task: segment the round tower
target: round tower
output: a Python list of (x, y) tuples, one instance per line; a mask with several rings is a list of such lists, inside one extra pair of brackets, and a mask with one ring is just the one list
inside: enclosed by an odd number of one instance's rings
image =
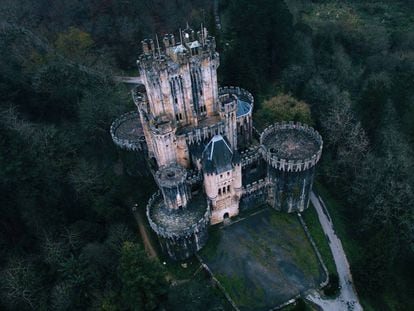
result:
[(226, 136), (233, 150), (237, 150), (237, 134), (236, 121), (237, 101), (237, 97), (232, 94), (224, 94), (219, 97), (220, 101), (220, 114), (225, 123), (225, 130)]
[(172, 209), (167, 207), (161, 195), (160, 190), (150, 198), (147, 207), (147, 218), (151, 227), (156, 233), (163, 252), (167, 254), (174, 260), (184, 260), (193, 255), (205, 245), (208, 237), (208, 227), (210, 223), (210, 210), (202, 193), (200, 192), (189, 201), (187, 201), (187, 205), (185, 209)]
[(265, 129), (261, 135), (260, 140), (261, 145), (260, 151), (268, 166), (269, 190), (268, 201), (271, 206), (280, 211), (293, 212), (301, 212), (309, 206), (309, 196), (312, 189), (315, 167), (321, 156), (323, 143), (321, 137), (318, 132), (311, 127), (298, 123), (288, 122), (290, 123), (277, 123)]
[(247, 91), (239, 87), (230, 86), (228, 87), (220, 87), (218, 91), (219, 96), (221, 97), (226, 95), (235, 97), (237, 101), (236, 117), (237, 139), (238, 149), (243, 149), (251, 144), (252, 140), (253, 125), (252, 119), (252, 115), (254, 104), (254, 99), (252, 95)]
[(152, 122), (151, 129), (152, 138), (153, 150), (157, 163), (158, 167), (164, 166), (173, 163), (175, 163), (177, 159), (176, 154), (176, 138), (175, 134), (176, 128), (172, 124), (172, 123), (167, 116), (161, 116), (150, 121)]
[(162, 167), (156, 172), (155, 177), (160, 189), (164, 199), (165, 207), (169, 209), (174, 210), (186, 208), (191, 196), (188, 185), (186, 184), (187, 172), (184, 168), (176, 164), (171, 165)]
[(140, 117), (138, 111), (132, 111), (122, 115), (111, 124), (110, 133), (113, 141), (119, 148), (119, 153), (124, 169), (128, 174), (133, 176), (142, 175), (148, 176), (150, 173), (149, 168), (146, 164), (146, 157), (148, 149), (145, 138), (143, 125), (140, 121)]
[(160, 190), (152, 196), (147, 205), (147, 217), (151, 227), (157, 234), (162, 250), (175, 260), (183, 260), (191, 256), (205, 245), (208, 235), (208, 226), (210, 222), (210, 211), (203, 193), (201, 191), (192, 197), (189, 186), (189, 180), (186, 169), (175, 163), (160, 168), (154, 175)]

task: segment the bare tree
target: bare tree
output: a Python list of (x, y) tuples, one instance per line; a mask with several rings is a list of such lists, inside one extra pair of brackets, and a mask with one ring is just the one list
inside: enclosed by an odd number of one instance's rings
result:
[(37, 292), (41, 290), (38, 276), (36, 274), (34, 267), (31, 263), (26, 261), (21, 258), (11, 258), (8, 264), (0, 274), (0, 285), (1, 287), (0, 294), (4, 303), (12, 309), (28, 309), (26, 308), (34, 309), (36, 308)]

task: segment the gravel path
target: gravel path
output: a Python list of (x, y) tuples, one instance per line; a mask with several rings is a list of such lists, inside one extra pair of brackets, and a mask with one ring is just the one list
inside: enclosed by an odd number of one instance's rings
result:
[(337, 269), (339, 280), (339, 284), (341, 288), (339, 296), (334, 299), (330, 299), (322, 298), (316, 291), (312, 291), (306, 298), (320, 306), (324, 310), (346, 311), (351, 310), (360, 311), (358, 310), (363, 310), (359, 302), (352, 280), (352, 276), (348, 262), (340, 240), (336, 234), (335, 234), (332, 222), (328, 212), (321, 198), (316, 196), (313, 191), (311, 194), (311, 201), (317, 212), (319, 220), (325, 233), (329, 239), (329, 245), (331, 249)]

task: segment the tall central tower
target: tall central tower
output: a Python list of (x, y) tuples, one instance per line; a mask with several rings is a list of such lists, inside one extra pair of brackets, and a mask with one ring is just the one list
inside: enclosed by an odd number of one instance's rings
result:
[(140, 75), (146, 91), (146, 99), (139, 106), (141, 112), (142, 124), (147, 127), (144, 131), (147, 141), (153, 141), (148, 147), (150, 156), (154, 156), (159, 166), (166, 165), (177, 161), (188, 167), (190, 157), (184, 141), (175, 137), (178, 129), (195, 128), (211, 117), (219, 116), (217, 77), (217, 68), (219, 64), (219, 56), (215, 49), (215, 39), (207, 34), (207, 30), (203, 29), (196, 33), (188, 28), (180, 32), (181, 43), (176, 44), (174, 35), (170, 34), (165, 35), (162, 41), (164, 47), (160, 48), (159, 42), (148, 39), (142, 41), (143, 52), (137, 61)]

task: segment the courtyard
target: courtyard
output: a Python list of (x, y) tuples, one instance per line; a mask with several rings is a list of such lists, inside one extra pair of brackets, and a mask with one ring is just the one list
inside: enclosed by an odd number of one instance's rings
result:
[(255, 310), (259, 311), (272, 309), (299, 294), (318, 287), (326, 277), (296, 215), (281, 213), (266, 207), (261, 210), (245, 218), (226, 226), (217, 226), (212, 228), (208, 243), (199, 255), (230, 296), (241, 311)]

